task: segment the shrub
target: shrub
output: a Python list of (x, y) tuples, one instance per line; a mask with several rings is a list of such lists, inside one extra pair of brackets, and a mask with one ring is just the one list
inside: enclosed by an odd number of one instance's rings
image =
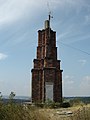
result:
[(70, 103), (68, 102), (63, 102), (61, 105), (61, 107), (66, 108), (70, 107)]
[(80, 100), (82, 99), (79, 98), (75, 98), (69, 101), (71, 106), (74, 106), (81, 105), (81, 106), (85, 104)]

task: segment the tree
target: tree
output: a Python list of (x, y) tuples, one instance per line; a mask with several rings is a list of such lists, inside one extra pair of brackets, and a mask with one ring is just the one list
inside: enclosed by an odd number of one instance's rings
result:
[(11, 101), (12, 103), (15, 96), (15, 93), (13, 92), (11, 92), (9, 96), (10, 103)]
[(2, 101), (2, 95), (0, 91), (0, 101)]

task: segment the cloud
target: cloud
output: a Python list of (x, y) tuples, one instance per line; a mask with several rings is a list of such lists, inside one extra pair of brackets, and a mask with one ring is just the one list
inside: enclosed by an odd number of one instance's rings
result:
[[(40, 14), (44, 9), (47, 10), (47, 1), (45, 0), (37, 0), (37, 2), (34, 0), (14, 0), (10, 1), (12, 0), (8, 0), (6, 1), (0, 1), (0, 24), (2, 24), (2, 25), (7, 23), (11, 23), (23, 17), (24, 18), (29, 15), (29, 17), (35, 16), (38, 15), (37, 12)], [(50, 4), (52, 5), (50, 6), (57, 6), (58, 4), (59, 3), (55, 2), (55, 0), (51, 0)], [(43, 5), (43, 9), (42, 8), (42, 7)], [(41, 8), (42, 10), (42, 11), (41, 12)]]
[(86, 15), (85, 18), (85, 22), (86, 24), (90, 24), (90, 14), (88, 15)]
[[(59, 7), (61, 8), (59, 9), (62, 9), (66, 11), (66, 12), (70, 10), (72, 7), (78, 14), (80, 12), (83, 7), (87, 7), (88, 8), (89, 7), (86, 1), (87, 0), (51, 0), (51, 4), (52, 2), (51, 6), (52, 4), (54, 8)], [(54, 7), (54, 5), (55, 5), (55, 6)], [(69, 10), (69, 8), (70, 8), (70, 9)]]
[(0, 60), (5, 60), (8, 56), (6, 54), (0, 53)]
[(82, 60), (78, 60), (78, 61), (83, 67), (87, 62), (87, 60), (83, 59)]
[(68, 35), (70, 32), (71, 31), (67, 31), (65, 32), (64, 32), (59, 35), (58, 34), (57, 40), (62, 39), (63, 39), (68, 36)]
[(85, 76), (82, 81), (80, 85), (80, 87), (84, 88), (85, 86), (85, 89), (88, 85), (90, 89), (90, 76)]
[(21, 18), (23, 17), (24, 18), (29, 15), (28, 14), (28, 12), (31, 18), (34, 14), (34, 13), (38, 11), (39, 7), (42, 3), (40, 5), (39, 3), (37, 4), (38, 3), (34, 0), (35, 1), (29, 0), (14, 0), (10, 1), (12, 0), (8, 0), (6, 1), (2, 2), (4, 3), (0, 2), (0, 25), (6, 24), (9, 23), (11, 24), (12, 22), (16, 21)]
[(81, 95), (85, 94), (83, 95), (88, 96), (90, 95), (90, 76), (85, 76), (81, 82), (79, 88), (79, 94)]
[(65, 75), (67, 76), (64, 76), (63, 82), (64, 80), (63, 85), (63, 92), (64, 96), (74, 96), (78, 95), (78, 89), (76, 85), (75, 76)]
[[(65, 77), (64, 75), (63, 85), (65, 89), (71, 89), (73, 87), (74, 81), (74, 76), (72, 76), (66, 75)], [(67, 88), (67, 86), (68, 86), (68, 87)]]
[(79, 79), (78, 81), (79, 82), (75, 81), (75, 77), (73, 76), (66, 75), (65, 77), (64, 75), (63, 86), (64, 96), (90, 96), (90, 76), (89, 75), (85, 76), (84, 77)]
[(67, 80), (71, 80), (75, 77), (73, 76), (66, 75), (65, 77), (64, 75), (64, 79)]
[(63, 5), (64, 5), (68, 4), (76, 6), (76, 5), (81, 6), (77, 4), (79, 3), (84, 4), (82, 3), (86, 0), (74, 0), (76, 1), (72, 0), (62, 0), (64, 1), (60, 0), (50, 0), (50, 3), (53, 3), (53, 5), (56, 4), (58, 4), (62, 6)]
[[(38, 15), (36, 14), (38, 10), (40, 12), (42, 8), (43, 5), (43, 9), (46, 10), (47, 10), (47, 1), (45, 0), (37, 0), (37, 2), (34, 0), (14, 0), (10, 1), (12, 0), (8, 0), (6, 1), (0, 1), (0, 23), (4, 24), (9, 22), (9, 23), (13, 21), (15, 21), (23, 16), (24, 17), (28, 14), (26, 13), (31, 13), (29, 14), (32, 18), (33, 15)], [(79, 9), (81, 5), (84, 5), (84, 1), (86, 0), (75, 0), (77, 1), (69, 0), (51, 0), (49, 1), (51, 10), (55, 8), (56, 9), (58, 8), (56, 7), (63, 8), (66, 6), (69, 7), (69, 6), (76, 7), (78, 6)]]

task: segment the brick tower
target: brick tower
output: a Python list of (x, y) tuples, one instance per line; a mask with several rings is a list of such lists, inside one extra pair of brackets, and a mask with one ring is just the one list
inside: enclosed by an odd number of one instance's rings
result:
[(50, 14), (49, 16), (49, 20), (46, 20), (45, 23), (45, 28), (43, 30), (39, 30), (38, 33), (38, 42), (37, 51), (37, 55), (36, 59), (33, 60), (34, 64), (34, 68), (31, 70), (32, 74), (32, 102), (44, 102), (48, 99), (50, 99), (55, 102), (61, 102), (62, 100), (62, 71), (64, 70), (60, 70), (60, 60), (57, 60), (57, 55), (56, 38), (56, 32), (51, 29), (50, 26)]

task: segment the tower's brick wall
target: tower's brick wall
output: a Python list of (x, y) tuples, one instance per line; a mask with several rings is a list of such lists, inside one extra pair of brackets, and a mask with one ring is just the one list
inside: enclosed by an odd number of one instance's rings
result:
[(56, 38), (56, 32), (50, 29), (50, 28), (46, 28), (48, 29), (40, 30), (38, 32), (38, 41), (37, 54), (36, 59), (33, 60), (34, 66), (32, 70), (32, 102), (44, 102), (46, 99), (46, 93), (45, 82), (49, 83), (49, 82), (53, 83), (53, 100), (56, 102), (58, 102), (62, 100), (62, 70), (60, 70), (60, 60), (57, 60), (57, 55)]

